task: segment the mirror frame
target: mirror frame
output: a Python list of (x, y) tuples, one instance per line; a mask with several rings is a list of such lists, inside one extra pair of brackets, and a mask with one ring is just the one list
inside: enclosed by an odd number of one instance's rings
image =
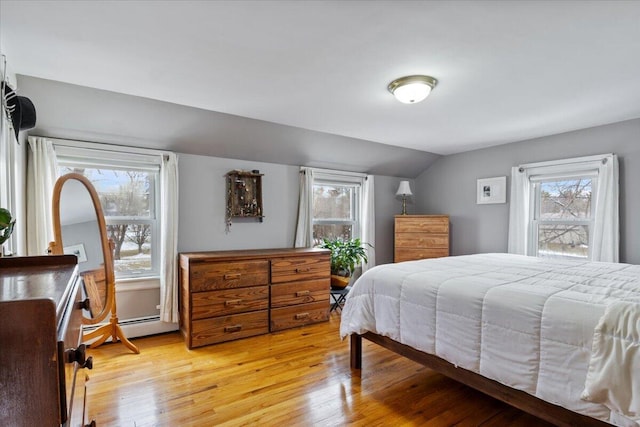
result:
[(64, 249), (60, 219), (60, 201), (63, 187), (66, 182), (70, 180), (76, 180), (83, 184), (88, 191), (92, 200), (98, 225), (103, 255), (103, 260), (105, 273), (106, 293), (106, 300), (103, 306), (102, 312), (91, 318), (83, 317), (83, 324), (95, 324), (103, 322), (111, 312), (114, 306), (115, 292), (115, 278), (112, 249), (107, 234), (106, 224), (103, 213), (102, 207), (97, 193), (91, 182), (83, 175), (76, 173), (69, 173), (58, 178), (54, 186), (52, 201), (52, 215), (54, 230), (54, 241), (49, 244), (49, 253), (56, 255), (63, 255)]

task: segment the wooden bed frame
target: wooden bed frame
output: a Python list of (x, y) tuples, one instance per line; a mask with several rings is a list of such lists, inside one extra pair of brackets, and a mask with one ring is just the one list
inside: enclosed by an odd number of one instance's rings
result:
[(366, 339), (423, 365), (446, 376), (537, 417), (559, 426), (587, 426), (600, 427), (611, 426), (611, 424), (574, 412), (562, 407), (549, 403), (525, 392), (514, 389), (470, 371), (456, 366), (439, 357), (425, 353), (386, 337), (369, 332), (360, 335), (354, 333), (350, 337), (350, 360), (352, 369), (361, 369), (362, 363), (362, 337)]

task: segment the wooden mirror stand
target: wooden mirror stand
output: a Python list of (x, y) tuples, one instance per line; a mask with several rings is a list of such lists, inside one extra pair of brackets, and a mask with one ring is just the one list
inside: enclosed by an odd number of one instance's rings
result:
[[(139, 349), (127, 339), (119, 324), (116, 307), (115, 278), (113, 258), (113, 242), (108, 239), (106, 225), (99, 197), (91, 182), (83, 174), (71, 173), (61, 177), (56, 181), (53, 192), (52, 209), (54, 232), (54, 241), (49, 244), (49, 253), (61, 256), (65, 251), (78, 256), (80, 277), (82, 277), (85, 291), (90, 302), (89, 317), (83, 317), (83, 325), (101, 325), (91, 332), (82, 335), (84, 341), (96, 340), (89, 346), (97, 347), (110, 338), (115, 342), (119, 340), (131, 351), (139, 354)], [(108, 323), (102, 325), (107, 317), (109, 317)]]

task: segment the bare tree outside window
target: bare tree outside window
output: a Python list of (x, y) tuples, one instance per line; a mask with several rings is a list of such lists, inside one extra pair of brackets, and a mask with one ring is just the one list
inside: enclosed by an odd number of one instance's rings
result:
[(121, 258), (122, 246), (126, 238), (128, 226), (127, 224), (119, 224), (115, 225), (111, 224), (112, 225), (107, 225), (108, 238), (114, 243), (114, 250), (113, 257), (116, 262), (122, 259)]
[(358, 236), (354, 236), (357, 225), (357, 207), (356, 197), (360, 187), (352, 184), (324, 183), (315, 183), (313, 189), (313, 236), (315, 244), (319, 244), (325, 238), (330, 239), (339, 238), (343, 240), (349, 240)]
[(561, 180), (540, 182), (538, 204), (539, 208), (538, 217), (538, 255), (544, 257), (574, 257), (587, 258), (589, 253), (589, 237), (592, 215), (592, 178), (587, 178)]
[(130, 232), (127, 236), (127, 240), (137, 245), (138, 249), (138, 254), (144, 253), (144, 244), (150, 242), (151, 234), (151, 226), (144, 224), (134, 224), (130, 226)]

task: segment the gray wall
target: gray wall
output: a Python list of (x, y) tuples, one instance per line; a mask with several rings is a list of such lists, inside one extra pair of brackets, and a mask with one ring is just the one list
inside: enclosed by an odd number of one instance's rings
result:
[[(640, 119), (628, 121), (474, 151), (442, 157), (416, 179), (416, 198), (420, 213), (447, 214), (451, 215), (451, 251), (453, 255), (493, 252), (507, 252), (507, 242), (511, 167), (520, 164), (607, 153), (618, 154), (620, 162), (620, 228), (621, 242), (620, 253), (622, 262), (640, 263), (640, 222), (637, 217), (640, 210), (640, 193), (635, 187), (640, 180)], [(476, 179), (507, 175), (507, 204), (476, 205)]]
[[(298, 167), (257, 162), (251, 162), (213, 157), (179, 154), (179, 212), (178, 251), (187, 251), (278, 248), (293, 246), (296, 222), (298, 195)], [(258, 170), (263, 174), (263, 206), (265, 218), (262, 223), (254, 219), (235, 219), (227, 233), (225, 223), (225, 174), (233, 169)]]
[[(178, 251), (192, 251), (274, 248), (293, 247), (297, 217), (299, 182), (299, 167), (269, 163), (254, 162), (195, 155), (179, 154), (179, 232)], [(252, 219), (242, 220), (235, 219), (227, 233), (225, 223), (225, 184), (224, 175), (232, 169), (259, 170), (263, 175), (263, 198), (265, 219), (262, 223)], [(400, 203), (394, 196), (401, 178), (382, 176), (375, 176), (376, 234), (376, 260), (377, 264), (393, 262), (393, 215), (400, 212)]]
[[(401, 199), (396, 198), (395, 194), (401, 180), (400, 178), (380, 176), (375, 176), (375, 204), (376, 226), (375, 234), (376, 242), (375, 246), (376, 260), (376, 265), (393, 262), (394, 236), (394, 216), (400, 214), (402, 210), (402, 204)], [(417, 207), (412, 200), (408, 200), (407, 207), (407, 214), (413, 214), (417, 213)], [(416, 190), (416, 185), (414, 181), (409, 179), (411, 189), (415, 194)]]
[[(376, 263), (393, 262), (393, 215), (399, 212), (399, 202), (394, 195), (400, 180), (415, 177), (440, 156), (434, 154), (270, 123), (138, 97), (27, 76), (18, 75), (19, 92), (33, 101), (37, 110), (37, 127), (28, 133), (34, 135), (169, 150), (179, 153), (180, 216), (179, 221), (179, 251), (288, 247), (293, 245), (297, 213), (298, 169), (300, 165), (376, 174)], [(233, 169), (257, 169), (264, 173), (263, 191), (265, 219), (263, 224), (252, 220), (234, 222), (229, 233), (225, 232), (224, 210), (225, 200), (224, 174)]]
[[(292, 247), (297, 219), (298, 185), (298, 170), (301, 165), (376, 174), (376, 231), (379, 237), (376, 246), (376, 263), (393, 262), (393, 215), (399, 211), (399, 204), (394, 195), (402, 176), (415, 177), (439, 156), (427, 153), (218, 113), (137, 97), (19, 75), (18, 80), (21, 95), (28, 96), (35, 104), (37, 111), (37, 127), (28, 134), (55, 138), (72, 139), (139, 147), (171, 150), (179, 154), (179, 251), (189, 251)], [(263, 223), (252, 220), (234, 221), (229, 232), (225, 232), (225, 174), (232, 169), (257, 169), (264, 173), (263, 192), (265, 218)], [(118, 288), (118, 309), (121, 320), (157, 314), (156, 305), (159, 301), (159, 288), (148, 283), (129, 284)], [(25, 183), (22, 174), (16, 182)]]

